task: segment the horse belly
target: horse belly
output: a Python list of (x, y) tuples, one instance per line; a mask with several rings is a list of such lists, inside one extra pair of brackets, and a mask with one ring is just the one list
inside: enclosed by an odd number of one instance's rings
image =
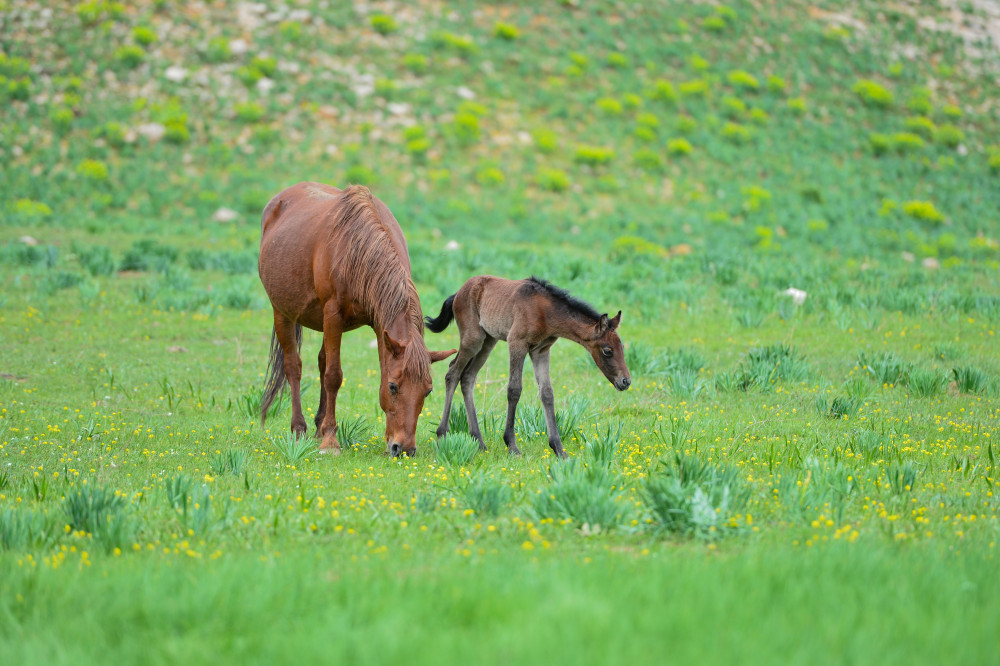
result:
[(479, 312), (480, 316), (480, 326), (491, 337), (506, 341), (513, 323), (514, 311), (511, 302), (500, 299), (492, 299), (484, 298), (480, 304)]
[(323, 305), (318, 295), (314, 277), (314, 244), (306, 234), (297, 233), (286, 227), (279, 227), (271, 230), (262, 241), (259, 262), (259, 273), (261, 281), (273, 307), (289, 319), (308, 328), (321, 331), (323, 326)]

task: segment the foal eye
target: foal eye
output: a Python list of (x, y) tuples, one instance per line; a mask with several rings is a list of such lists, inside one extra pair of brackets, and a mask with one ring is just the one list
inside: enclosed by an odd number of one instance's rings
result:
[(606, 357), (610, 358), (613, 354), (613, 350), (610, 348), (603, 348), (602, 353), (604, 357)]
[(398, 392), (398, 385), (394, 383), (390, 382), (389, 385), (389, 389), (392, 395), (396, 395)]

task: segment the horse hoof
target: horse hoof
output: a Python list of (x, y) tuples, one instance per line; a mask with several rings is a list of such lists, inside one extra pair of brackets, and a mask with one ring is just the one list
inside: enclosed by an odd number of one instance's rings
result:
[(322, 455), (327, 454), (333, 456), (339, 456), (341, 453), (341, 449), (338, 447), (330, 447), (326, 448), (320, 447), (317, 452)]
[(520, 457), (522, 454), (520, 450), (515, 446), (513, 447), (508, 447), (508, 453), (512, 456), (516, 457)]

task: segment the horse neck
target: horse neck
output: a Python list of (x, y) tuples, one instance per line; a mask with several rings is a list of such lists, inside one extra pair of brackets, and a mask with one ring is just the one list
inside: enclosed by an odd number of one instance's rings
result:
[(593, 340), (595, 336), (595, 328), (598, 322), (585, 314), (571, 311), (554, 318), (553, 325), (553, 333), (558, 336), (572, 341), (582, 345)]

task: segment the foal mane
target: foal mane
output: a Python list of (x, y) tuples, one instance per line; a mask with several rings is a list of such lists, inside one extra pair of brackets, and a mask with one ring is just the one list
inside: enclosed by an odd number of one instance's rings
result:
[(566, 290), (558, 287), (547, 281), (531, 276), (527, 281), (526, 286), (537, 292), (539, 290), (543, 291), (551, 297), (557, 302), (572, 312), (584, 315), (594, 320), (600, 320), (601, 316), (593, 306), (586, 302), (573, 296)]
[(426, 353), (418, 353), (418, 348), (427, 349), (425, 344), (413, 344), (418, 340), (423, 343), (423, 317), (417, 292), (409, 272), (392, 242), (388, 231), (378, 211), (375, 198), (367, 187), (353, 184), (342, 191), (336, 213), (336, 224), (344, 229), (347, 242), (347, 273), (353, 280), (352, 291), (365, 312), (369, 313), (376, 327), (383, 330), (402, 313), (406, 312), (413, 334), (403, 357), (405, 372), (416, 377), (430, 377), (430, 362)]

